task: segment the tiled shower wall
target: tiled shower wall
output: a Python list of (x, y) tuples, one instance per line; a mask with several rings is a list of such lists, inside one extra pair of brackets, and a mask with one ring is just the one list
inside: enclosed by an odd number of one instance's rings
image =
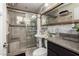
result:
[[(17, 26), (15, 26), (13, 27), (13, 26), (11, 26), (9, 27), (9, 36), (8, 36), (9, 38), (8, 38), (8, 42), (9, 42), (9, 53), (12, 53), (17, 51), (22, 51), (19, 49), (28, 48), (28, 47), (35, 47), (36, 46), (36, 38), (34, 36), (36, 34), (36, 26), (28, 26), (27, 28), (26, 25), (24, 24), (21, 26), (21, 24)], [(22, 13), (12, 12), (12, 11), (9, 11), (9, 21), (8, 22), (10, 25), (17, 25), (16, 21), (17, 21), (16, 16), (24, 16), (25, 14), (22, 14)], [(29, 20), (31, 20), (30, 18), (31, 18), (31, 17), (33, 14), (27, 13), (29, 15), (29, 17), (27, 16)], [(16, 45), (13, 45), (14, 42), (18, 43)], [(12, 50), (13, 48), (14, 50)], [(27, 18), (26, 19), (27, 20)], [(19, 47), (17, 48), (17, 47)], [(15, 48), (16, 47), (16, 48)], [(15, 49), (14, 48), (15, 48)]]
[(48, 26), (48, 31), (50, 31), (52, 33), (57, 33), (55, 32), (63, 33), (67, 33), (72, 30), (72, 24), (68, 24), (66, 25), (60, 25), (52, 26)]

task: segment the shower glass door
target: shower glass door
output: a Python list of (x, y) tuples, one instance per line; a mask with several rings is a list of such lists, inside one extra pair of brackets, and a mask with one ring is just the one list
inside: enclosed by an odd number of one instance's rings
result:
[(9, 18), (9, 29), (8, 42), (9, 46), (8, 49), (9, 47), (8, 51), (8, 55), (15, 55), (25, 52), (27, 48), (34, 47), (36, 47), (36, 37), (35, 39), (36, 29), (37, 29), (36, 26), (36, 16), (35, 18), (36, 15), (32, 13), (21, 13), (8, 10)]

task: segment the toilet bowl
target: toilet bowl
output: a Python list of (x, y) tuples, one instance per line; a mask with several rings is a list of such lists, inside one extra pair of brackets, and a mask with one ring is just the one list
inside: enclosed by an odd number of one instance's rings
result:
[(33, 52), (33, 56), (47, 56), (47, 49), (45, 48), (41, 47), (37, 49)]
[(38, 41), (37, 45), (39, 48), (33, 51), (33, 56), (47, 56), (47, 40), (44, 39), (46, 38), (44, 38), (40, 35), (36, 35), (34, 36), (38, 38), (37, 41)]

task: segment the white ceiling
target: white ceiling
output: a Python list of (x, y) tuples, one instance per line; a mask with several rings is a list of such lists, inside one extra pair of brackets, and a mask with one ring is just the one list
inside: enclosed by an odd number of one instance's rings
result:
[(11, 3), (6, 4), (8, 5), (8, 7), (17, 9), (21, 10), (26, 11), (37, 13), (39, 13), (39, 12), (41, 8), (42, 6), (43, 8), (44, 3), (12, 3), (14, 4)]

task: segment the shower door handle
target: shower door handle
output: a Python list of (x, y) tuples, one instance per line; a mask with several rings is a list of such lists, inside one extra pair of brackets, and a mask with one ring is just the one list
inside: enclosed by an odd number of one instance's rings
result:
[(5, 42), (3, 45), (4, 48), (7, 48), (8, 47), (8, 43)]

